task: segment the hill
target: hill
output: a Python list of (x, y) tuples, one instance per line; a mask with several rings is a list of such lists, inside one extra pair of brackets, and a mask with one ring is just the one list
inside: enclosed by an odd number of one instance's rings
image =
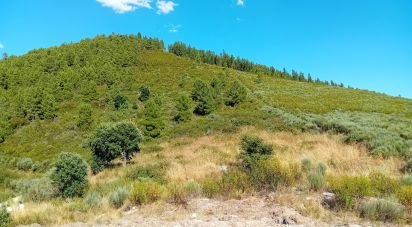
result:
[[(90, 163), (92, 157), (88, 142), (89, 137), (102, 123), (125, 121), (133, 122), (145, 135), (142, 147), (142, 157), (150, 157), (147, 162), (163, 160), (163, 151), (184, 145), (184, 141), (180, 144), (170, 145), (171, 141), (178, 141), (185, 137), (195, 139), (204, 136), (235, 136), (237, 144), (239, 134), (260, 134), (285, 132), (300, 135), (304, 133), (317, 136), (323, 133), (340, 134), (333, 137), (333, 143), (350, 146), (361, 146), (356, 151), (364, 149), (375, 157), (367, 160), (388, 160), (388, 174), (398, 177), (403, 174), (399, 170), (412, 156), (412, 100), (356, 89), (342, 87), (332, 83), (315, 80), (294, 71), (290, 73), (257, 64), (225, 54), (218, 55), (210, 52), (198, 50), (180, 43), (172, 44), (167, 52), (161, 40), (139, 36), (120, 35), (102, 36), (56, 47), (34, 50), (22, 56), (0, 60), (0, 152), (1, 156), (0, 171), (0, 200), (6, 200), (20, 193), (12, 181), (43, 176), (53, 165), (58, 154), (64, 152), (77, 152)], [(213, 158), (213, 148), (207, 147), (214, 170), (218, 164), (225, 165), (236, 162), (237, 146), (229, 146), (233, 151), (226, 155), (216, 148), (220, 161)], [(167, 159), (170, 165), (177, 165), (180, 161), (189, 163), (190, 154), (185, 153)], [(326, 163), (335, 173), (342, 165), (321, 157), (318, 152), (312, 158)], [(209, 171), (204, 166), (204, 173), (190, 177), (187, 172), (177, 180), (199, 179), (217, 171)], [(108, 176), (117, 175), (109, 170), (95, 179), (95, 189)], [(374, 161), (368, 161), (358, 174), (363, 171), (369, 173)], [(292, 163), (304, 159), (304, 155), (297, 155), (295, 160), (289, 160), (284, 153), (280, 156)], [(311, 140), (307, 139), (302, 144), (311, 150), (319, 145), (304, 145)], [(24, 171), (24, 162), (31, 164), (32, 171)], [(150, 91), (149, 100), (142, 98), (145, 89)], [(278, 147), (280, 153), (290, 148), (284, 147)], [(197, 94), (204, 97), (199, 99), (193, 98)], [(102, 189), (102, 194), (106, 193), (110, 189)], [(181, 110), (182, 105), (189, 108)]]

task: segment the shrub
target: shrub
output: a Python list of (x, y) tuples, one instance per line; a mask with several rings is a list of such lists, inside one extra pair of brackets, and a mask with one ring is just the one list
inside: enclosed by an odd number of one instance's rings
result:
[(19, 160), (16, 164), (17, 169), (24, 171), (28, 171), (32, 169), (33, 165), (33, 162), (31, 158), (23, 158)]
[(113, 191), (108, 194), (108, 200), (110, 205), (116, 208), (120, 208), (124, 203), (128, 197), (129, 193), (129, 191), (124, 187), (120, 187)]
[(105, 167), (111, 164), (111, 161), (120, 156), (123, 158), (124, 164), (131, 159), (134, 153), (140, 151), (139, 144), (142, 138), (140, 131), (135, 127), (133, 123), (129, 122), (121, 122), (119, 123), (105, 124), (99, 127), (92, 136), (89, 141), (89, 145), (93, 153), (93, 159), (94, 159), (92, 167), (93, 172), (96, 173)]
[(82, 104), (80, 107), (78, 115), (78, 119), (77, 126), (80, 128), (84, 129), (88, 128), (92, 125), (93, 121), (92, 114), (92, 109), (90, 105), (86, 104)]
[(175, 107), (177, 111), (177, 113), (174, 117), (174, 119), (177, 123), (184, 122), (190, 120), (190, 119), (192, 115), (191, 108), (191, 101), (189, 97), (185, 95), (181, 95), (177, 100), (176, 106)]
[(371, 183), (371, 186), (375, 193), (379, 195), (390, 195), (396, 192), (400, 187), (400, 182), (395, 179), (386, 176), (381, 173), (375, 172), (372, 173), (368, 175)]
[(168, 168), (167, 164), (155, 164), (157, 165), (152, 165), (140, 166), (134, 167), (128, 170), (126, 174), (126, 177), (131, 180), (137, 180), (141, 181), (150, 180), (155, 181), (160, 183), (164, 183), (167, 181), (165, 176), (166, 174), (167, 166)]
[(301, 167), (304, 172), (309, 172), (312, 168), (312, 161), (309, 159), (303, 159), (301, 162)]
[(142, 85), (139, 89), (140, 95), (138, 99), (142, 102), (143, 102), (147, 101), (150, 97), (150, 90), (148, 86), (146, 85)]
[(12, 221), (10, 216), (9, 214), (4, 207), (0, 207), (0, 227), (8, 227), (12, 225)]
[(94, 191), (90, 193), (86, 195), (86, 196), (83, 200), (84, 204), (90, 209), (91, 208), (96, 208), (100, 206), (102, 198), (101, 197), (100, 193)]
[(11, 187), (12, 187), (14, 191), (21, 193), (26, 200), (34, 201), (37, 202), (49, 200), (56, 196), (57, 193), (55, 188), (53, 185), (51, 180), (47, 177), (41, 177), (43, 178), (16, 180), (11, 182)]
[(403, 215), (403, 210), (404, 210), (403, 206), (397, 203), (385, 200), (380, 199), (378, 200), (371, 200), (362, 205), (361, 209), (360, 210), (360, 216), (365, 218), (369, 218), (375, 220), (383, 221), (385, 222), (390, 221), (394, 221), (400, 219)]
[(201, 182), (203, 192), (204, 193), (202, 194), (208, 198), (215, 198), (220, 193), (221, 189), (221, 187), (220, 178), (216, 176), (209, 176)]
[(88, 183), (87, 176), (87, 165), (85, 161), (77, 154), (71, 153), (62, 153), (59, 157), (55, 165), (55, 167), (51, 175), (52, 184), (57, 188), (59, 194), (64, 198), (80, 196), (82, 195)]
[(322, 175), (325, 176), (326, 172), (326, 170), (327, 166), (323, 163), (322, 162), (318, 163), (318, 165), (316, 171)]
[(410, 208), (412, 208), (412, 186), (402, 186), (396, 193), (396, 195), (400, 202), (404, 205)]
[(338, 205), (347, 209), (353, 209), (355, 205), (356, 201), (367, 196), (373, 195), (373, 192), (370, 180), (364, 176), (341, 176), (339, 177), (332, 177), (328, 179), (328, 187), (330, 191), (336, 194), (337, 201)]
[(278, 184), (284, 181), (285, 177), (283, 173), (282, 167), (279, 161), (275, 159), (269, 159), (251, 158), (249, 162), (250, 164), (250, 170), (248, 170), (251, 181), (256, 190), (260, 190), (264, 189), (275, 190), (277, 189)]
[(270, 145), (264, 143), (263, 139), (259, 138), (260, 137), (248, 136), (244, 136), (241, 142), (241, 146), (243, 153), (249, 156), (264, 155), (271, 155), (273, 151), (273, 147)]
[(189, 181), (184, 184), (184, 188), (187, 193), (187, 194), (190, 198), (194, 198), (199, 197), (202, 195), (202, 186), (198, 183), (195, 181)]
[(161, 98), (159, 97), (155, 97), (147, 102), (145, 105), (143, 113), (143, 121), (142, 123), (144, 127), (144, 133), (145, 135), (153, 138), (157, 138), (161, 136), (166, 126), (164, 115), (163, 102)]
[(247, 192), (252, 190), (252, 187), (249, 176), (244, 172), (237, 168), (232, 168), (234, 169), (230, 169), (225, 173), (223, 174), (221, 182), (221, 190), (223, 194), (226, 198), (240, 198), (243, 193)]
[(113, 97), (113, 103), (115, 110), (123, 109), (127, 109), (128, 107), (128, 98), (124, 95), (118, 94)]
[(316, 191), (320, 190), (325, 184), (325, 178), (321, 171), (312, 171), (308, 176), (308, 180), (310, 185), (310, 189)]
[(181, 205), (185, 206), (188, 202), (189, 198), (189, 195), (184, 186), (185, 185), (183, 185), (179, 183), (173, 183), (168, 185), (168, 194), (169, 200), (173, 203), (177, 205)]
[(226, 99), (225, 104), (228, 106), (232, 106), (232, 107), (237, 105), (245, 100), (247, 96), (247, 89), (238, 81), (236, 81), (232, 83), (228, 90), (226, 95)]
[(163, 190), (160, 184), (156, 182), (152, 181), (146, 181), (142, 182), (138, 182), (134, 184), (131, 191), (129, 196), (129, 200), (134, 204), (140, 205), (143, 204), (154, 202), (160, 199), (162, 195)]
[(211, 88), (204, 82), (200, 80), (197, 80), (194, 84), (194, 85), (191, 96), (192, 100), (197, 102), (197, 104), (194, 110), (194, 114), (195, 113), (202, 116), (209, 114), (215, 110), (217, 108), (215, 98), (213, 95), (213, 92)]
[(406, 163), (404, 167), (403, 168), (404, 172), (411, 173), (412, 173), (412, 158), (410, 158)]

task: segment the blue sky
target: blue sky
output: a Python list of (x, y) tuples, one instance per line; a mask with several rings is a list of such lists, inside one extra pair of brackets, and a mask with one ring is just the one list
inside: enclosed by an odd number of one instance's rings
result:
[(199, 48), (213, 50), (219, 52), (223, 50), (252, 60), (256, 62), (274, 66), (278, 68), (295, 69), (325, 80), (332, 80), (356, 87), (412, 98), (412, 1), (408, 0), (171, 0), (3, 0), (0, 4), (0, 52), (19, 55), (32, 49), (57, 45), (67, 42), (73, 42), (100, 34), (120, 33), (135, 34), (140, 31), (145, 35), (162, 38), (167, 43), (180, 40)]

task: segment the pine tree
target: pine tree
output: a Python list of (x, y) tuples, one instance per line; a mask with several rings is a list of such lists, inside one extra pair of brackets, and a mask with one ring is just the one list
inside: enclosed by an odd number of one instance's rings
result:
[(182, 122), (190, 120), (192, 114), (191, 109), (191, 102), (190, 98), (186, 95), (181, 95), (178, 99), (176, 105), (177, 113), (175, 117), (174, 118), (175, 121), (179, 123)]
[(161, 136), (165, 128), (165, 120), (163, 114), (163, 105), (162, 101), (160, 97), (155, 97), (146, 102), (143, 113), (143, 120), (144, 130), (143, 130), (145, 135), (153, 138), (157, 138)]
[(238, 81), (236, 81), (232, 83), (228, 91), (227, 91), (225, 104), (228, 106), (232, 106), (232, 107), (237, 105), (241, 102), (245, 100), (247, 95), (247, 89)]
[(191, 96), (193, 101), (197, 102), (196, 108), (195, 106), (194, 113), (195, 113), (199, 115), (205, 115), (209, 114), (216, 109), (216, 101), (215, 101), (212, 89), (204, 82), (200, 80), (197, 80), (194, 85)]
[(128, 107), (128, 98), (124, 95), (120, 94), (118, 94), (113, 97), (113, 104), (115, 109), (118, 110), (123, 109), (127, 109)]
[(78, 122), (77, 124), (79, 128), (86, 129), (84, 128), (89, 128), (93, 122), (92, 113), (92, 109), (90, 105), (86, 104), (82, 104), (80, 107), (79, 111)]
[(146, 85), (142, 85), (139, 89), (140, 95), (138, 99), (142, 102), (143, 102), (147, 101), (150, 97), (150, 88)]

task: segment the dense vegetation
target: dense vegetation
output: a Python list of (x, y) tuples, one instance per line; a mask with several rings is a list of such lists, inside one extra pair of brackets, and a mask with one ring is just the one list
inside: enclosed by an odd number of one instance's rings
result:
[[(263, 189), (274, 190), (280, 185), (291, 186), (303, 179), (308, 181), (309, 190), (316, 191), (327, 188), (339, 196), (339, 209), (353, 209), (364, 196), (394, 196), (407, 207), (411, 203), (410, 190), (410, 175), (406, 175), (402, 180), (384, 179), (369, 176), (364, 179), (350, 178), (336, 179), (325, 174), (326, 165), (319, 163), (313, 167), (308, 160), (303, 164), (285, 165), (275, 158), (277, 149), (257, 137), (245, 137), (240, 144), (243, 152), (233, 167), (222, 176), (211, 176), (200, 182), (188, 182), (181, 184), (167, 181), (164, 171), (170, 166), (160, 161), (157, 165), (131, 168), (121, 180), (135, 182), (131, 188), (123, 184), (108, 191), (98, 188), (88, 189), (85, 173), (89, 165), (95, 174), (106, 168), (114, 168), (118, 159), (129, 162), (134, 154), (147, 144), (157, 144), (164, 140), (185, 136), (191, 137), (216, 133), (234, 133), (246, 125), (270, 131), (284, 131), (343, 134), (345, 143), (362, 143), (373, 155), (385, 157), (399, 157), (405, 160), (404, 174), (411, 172), (412, 148), (412, 100), (366, 91), (326, 85), (336, 83), (322, 82), (302, 73), (281, 71), (224, 53), (220, 55), (207, 51), (197, 50), (179, 42), (169, 46), (169, 53), (165, 51), (163, 42), (157, 39), (113, 34), (109, 36), (99, 36), (76, 43), (32, 51), (20, 57), (10, 56), (0, 62), (0, 201), (4, 201), (15, 195), (23, 194), (29, 201), (45, 201), (58, 197), (84, 196), (82, 210), (100, 206), (100, 198), (105, 195), (113, 208), (121, 207), (128, 200), (136, 204), (144, 204), (163, 198), (165, 192), (171, 193), (166, 197), (176, 203), (184, 203), (188, 197), (199, 195), (211, 197), (237, 197), (242, 193)], [(370, 209), (381, 204), (394, 205), (380, 201), (371, 203), (363, 209), (363, 216), (380, 217)], [(357, 183), (370, 185), (370, 191), (361, 196), (355, 195)], [(59, 177), (71, 172), (78, 175), (72, 177), (80, 180), (74, 186)], [(390, 191), (381, 190), (380, 181), (396, 181)], [(82, 166), (78, 172), (73, 172), (73, 164)], [(79, 154), (75, 155), (60, 154), (68, 151)], [(58, 172), (49, 172), (52, 167)]]

